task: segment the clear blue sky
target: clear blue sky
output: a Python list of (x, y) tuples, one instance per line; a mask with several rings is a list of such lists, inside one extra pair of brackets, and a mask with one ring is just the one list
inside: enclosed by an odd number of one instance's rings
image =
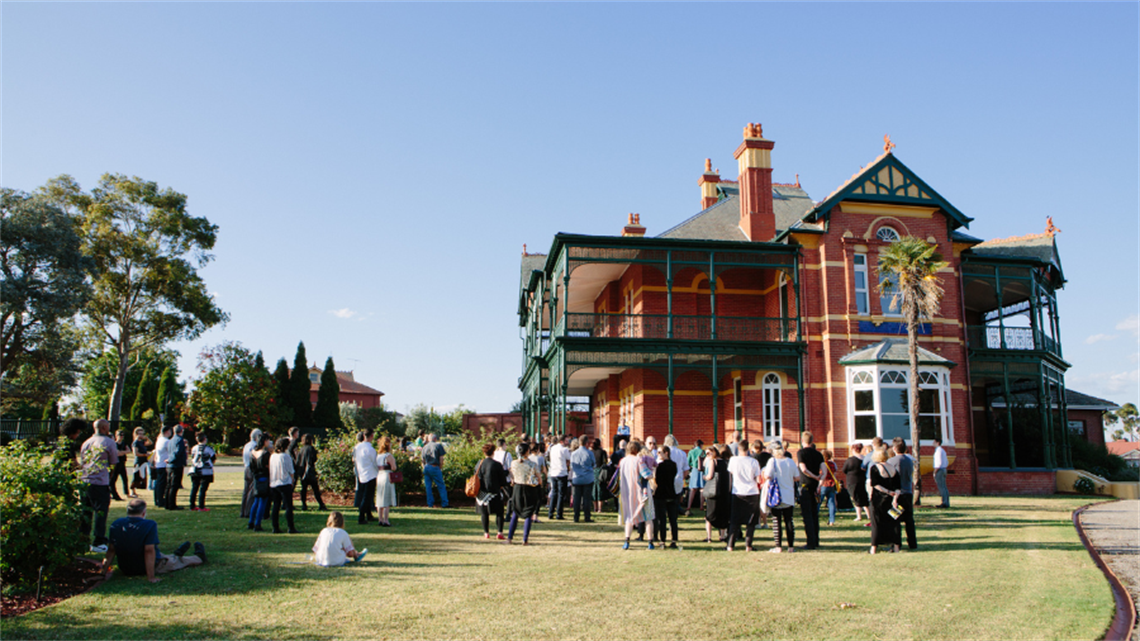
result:
[(330, 356), (400, 410), (419, 402), (503, 412), (517, 400), (522, 351), (515, 315), (521, 246), (544, 252), (556, 231), (617, 234), (628, 212), (638, 212), (652, 236), (699, 210), (697, 180), (707, 156), (726, 178), (736, 177), (732, 154), (746, 122), (759, 122), (774, 141), (774, 180), (801, 182), (818, 201), (880, 152), (885, 132), (898, 144), (895, 154), (974, 221), (968, 232), (986, 239), (1044, 231), (1046, 215), (1054, 218), (1068, 284), (1059, 299), (1069, 387), (1120, 402), (1140, 400), (1138, 372), (1138, 3), (770, 4), (532, 4), (4, 3), (2, 7), (2, 185), (28, 191), (65, 172), (90, 189), (104, 171), (136, 175), (188, 194), (191, 212), (220, 225), (219, 243), (203, 277), (233, 320), (181, 349), (184, 378), (192, 373), (202, 345), (233, 339), (263, 352), (270, 366), (304, 339), (311, 362)]

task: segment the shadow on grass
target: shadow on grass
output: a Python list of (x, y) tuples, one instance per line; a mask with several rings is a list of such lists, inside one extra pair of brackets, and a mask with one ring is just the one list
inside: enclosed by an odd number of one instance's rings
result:
[[(157, 623), (152, 621), (141, 627), (126, 621), (122, 623), (93, 623), (90, 619), (56, 608), (51, 608), (17, 619), (5, 620), (5, 637), (34, 638), (121, 639), (280, 639), (280, 630), (272, 625), (256, 626), (229, 624), (222, 620), (188, 624), (183, 622), (168, 624)], [(306, 632), (306, 638), (325, 640), (338, 638), (337, 632), (331, 629), (322, 633), (309, 628)]]

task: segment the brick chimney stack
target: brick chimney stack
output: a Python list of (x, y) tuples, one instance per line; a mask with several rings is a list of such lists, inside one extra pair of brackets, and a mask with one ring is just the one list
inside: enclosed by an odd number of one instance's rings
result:
[(772, 188), (771, 152), (775, 142), (763, 138), (761, 125), (749, 123), (744, 129), (744, 140), (733, 155), (739, 162), (739, 175), (741, 214), (740, 227), (751, 241), (771, 241), (775, 236), (775, 227)]
[(625, 237), (644, 237), (646, 230), (646, 228), (640, 224), (640, 214), (629, 213), (627, 225), (623, 227), (622, 236)]
[(705, 159), (705, 170), (698, 183), (701, 190), (701, 209), (704, 210), (714, 205), (718, 202), (717, 185), (720, 181), (720, 177), (718, 173), (713, 171), (711, 165), (711, 159)]

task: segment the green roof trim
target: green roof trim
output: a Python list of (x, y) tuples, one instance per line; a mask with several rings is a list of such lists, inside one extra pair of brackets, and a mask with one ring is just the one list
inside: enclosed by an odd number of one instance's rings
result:
[[(875, 162), (852, 177), (838, 189), (806, 213), (802, 220), (812, 222), (826, 216), (831, 209), (843, 200), (870, 202), (880, 202), (904, 205), (937, 206), (948, 215), (951, 229), (968, 225), (973, 219), (965, 215), (934, 190), (903, 163), (895, 157), (893, 153), (888, 152), (879, 157)], [(878, 179), (878, 175), (885, 168), (893, 168), (904, 178), (900, 184), (893, 184), (893, 172), (888, 172), (891, 184), (883, 184)], [(878, 188), (875, 194), (859, 193), (868, 181)], [(917, 191), (920, 195), (906, 195), (911, 190)]]
[[(873, 364), (909, 364), (908, 345), (907, 339), (890, 338), (857, 350), (839, 359), (839, 364), (846, 366)], [(955, 367), (956, 363), (919, 346), (918, 351), (918, 365)]]

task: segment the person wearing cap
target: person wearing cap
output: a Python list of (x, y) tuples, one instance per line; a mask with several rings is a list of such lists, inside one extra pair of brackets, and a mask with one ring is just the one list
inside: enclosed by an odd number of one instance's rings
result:
[(128, 503), (127, 516), (116, 520), (111, 526), (109, 544), (101, 568), (110, 575), (114, 561), (117, 557), (119, 570), (126, 576), (146, 576), (149, 582), (156, 583), (160, 580), (156, 575), (167, 573), (189, 567), (200, 565), (206, 562), (205, 547), (200, 543), (193, 544), (195, 555), (186, 555), (192, 545), (186, 541), (176, 549), (173, 556), (165, 556), (159, 550), (158, 526), (155, 521), (146, 519), (146, 502), (142, 499), (133, 499)]

